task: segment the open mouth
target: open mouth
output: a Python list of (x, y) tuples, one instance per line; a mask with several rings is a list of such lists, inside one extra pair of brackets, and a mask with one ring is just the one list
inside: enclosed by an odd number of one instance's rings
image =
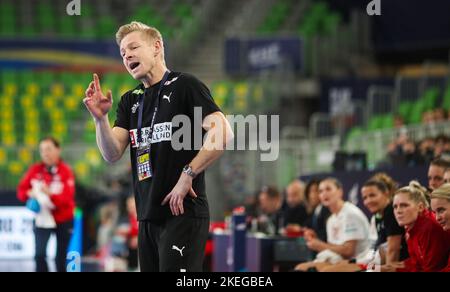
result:
[(131, 62), (129, 66), (131, 70), (133, 70), (137, 68), (140, 64), (139, 62), (133, 62), (132, 64)]

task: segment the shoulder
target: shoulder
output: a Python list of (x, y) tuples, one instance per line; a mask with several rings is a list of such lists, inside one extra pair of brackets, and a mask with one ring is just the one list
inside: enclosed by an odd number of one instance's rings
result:
[(347, 202), (346, 202), (343, 209), (343, 214), (346, 220), (360, 220), (368, 223), (368, 220), (366, 216), (361, 210), (361, 209), (351, 203)]
[(33, 164), (29, 167), (28, 172), (31, 173), (36, 173), (41, 171), (44, 167), (42, 163), (36, 163), (34, 164)]
[(65, 162), (63, 161), (62, 160), (58, 166), (60, 172), (67, 175), (72, 175), (73, 173), (72, 168)]
[(392, 205), (390, 203), (385, 209), (383, 213), (383, 221), (389, 223), (397, 223), (395, 217)]
[(129, 101), (140, 94), (142, 94), (144, 93), (144, 89), (143, 84), (140, 84), (126, 92), (121, 96), (120, 102), (127, 102)]
[(174, 72), (178, 75), (174, 78), (178, 78), (178, 79), (182, 85), (189, 87), (206, 87), (206, 85), (199, 79), (195, 76), (189, 73), (184, 73)]
[(419, 216), (414, 226), (410, 232), (411, 235), (419, 240), (428, 241), (430, 237), (436, 239), (445, 237), (445, 232), (440, 225), (436, 222), (434, 218), (427, 214), (424, 214)]

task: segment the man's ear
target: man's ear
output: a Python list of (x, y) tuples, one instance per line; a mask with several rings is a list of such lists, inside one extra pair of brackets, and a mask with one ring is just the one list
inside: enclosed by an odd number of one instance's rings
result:
[(154, 43), (155, 49), (155, 57), (159, 54), (161, 53), (162, 48), (162, 44), (160, 40), (156, 40)]

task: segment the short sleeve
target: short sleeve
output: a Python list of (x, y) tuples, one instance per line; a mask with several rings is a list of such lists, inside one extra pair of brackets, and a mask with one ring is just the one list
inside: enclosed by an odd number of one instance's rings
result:
[(116, 119), (114, 125), (114, 127), (119, 127), (128, 130), (130, 130), (130, 109), (131, 107), (129, 103), (130, 103), (129, 92), (125, 94), (121, 97), (121, 98), (116, 111)]
[(202, 120), (207, 116), (215, 112), (221, 111), (220, 109), (214, 101), (209, 89), (208, 89), (206, 85), (195, 77), (191, 75), (184, 75), (185, 80), (186, 84), (186, 93), (188, 97), (189, 103), (190, 111), (194, 112), (194, 107), (200, 107), (202, 110)]
[(353, 240), (361, 240), (366, 239), (368, 235), (368, 231), (365, 225), (362, 221), (357, 215), (351, 214), (347, 214), (345, 220), (344, 228), (343, 237), (342, 241), (345, 242)]

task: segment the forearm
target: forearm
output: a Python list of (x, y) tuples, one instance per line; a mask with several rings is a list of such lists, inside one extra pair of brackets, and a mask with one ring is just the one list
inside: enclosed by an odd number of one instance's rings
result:
[(388, 248), (386, 252), (386, 263), (388, 264), (396, 262), (398, 262), (400, 257), (400, 250), (392, 248)]
[(354, 252), (352, 248), (348, 246), (344, 245), (336, 245), (328, 243), (324, 243), (322, 248), (320, 251), (327, 249), (332, 251), (340, 255), (344, 258), (347, 259), (351, 259), (353, 256), (354, 258)]
[(224, 150), (207, 150), (203, 148), (202, 148), (197, 155), (192, 161), (190, 165), (195, 173), (200, 173), (207, 169), (211, 164), (223, 155)]
[(121, 157), (123, 153), (120, 146), (119, 142), (115, 137), (109, 123), (108, 117), (104, 116), (101, 120), (95, 120), (96, 132), (96, 136), (97, 144), (103, 157), (107, 162), (112, 163), (118, 161)]

